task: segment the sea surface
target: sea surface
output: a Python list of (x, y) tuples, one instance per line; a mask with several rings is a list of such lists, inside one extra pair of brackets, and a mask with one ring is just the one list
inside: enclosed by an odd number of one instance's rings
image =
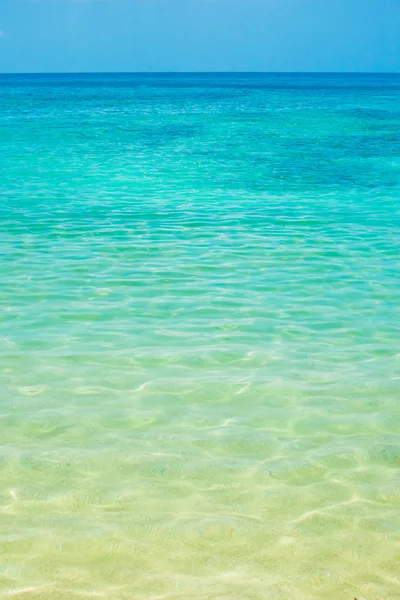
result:
[(400, 598), (400, 75), (146, 74), (80, 75), (0, 75), (0, 599), (33, 600), (206, 600), (394, 600)]

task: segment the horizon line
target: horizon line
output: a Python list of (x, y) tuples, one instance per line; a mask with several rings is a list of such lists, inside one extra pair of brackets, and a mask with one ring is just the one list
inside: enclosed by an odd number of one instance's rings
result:
[(0, 76), (7, 75), (400, 75), (400, 72), (392, 71), (199, 71), (179, 71), (174, 71), (57, 71), (28, 71), (0, 72)]

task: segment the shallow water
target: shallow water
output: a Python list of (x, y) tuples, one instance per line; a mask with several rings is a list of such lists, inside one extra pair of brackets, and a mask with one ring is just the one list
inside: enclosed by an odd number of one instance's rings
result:
[(0, 296), (2, 311), (0, 326), (0, 598), (54, 600), (81, 598), (129, 599), (376, 600), (400, 598), (400, 261), (400, 76), (254, 75), (204, 75), (0, 76)]

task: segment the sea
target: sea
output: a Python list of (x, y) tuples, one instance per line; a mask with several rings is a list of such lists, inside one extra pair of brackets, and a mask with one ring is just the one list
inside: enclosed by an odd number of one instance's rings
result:
[(0, 75), (0, 600), (396, 600), (400, 592), (400, 75), (388, 74), (111, 74)]

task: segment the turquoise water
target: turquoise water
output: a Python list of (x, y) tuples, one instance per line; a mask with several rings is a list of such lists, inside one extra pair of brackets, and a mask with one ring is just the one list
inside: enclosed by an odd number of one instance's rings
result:
[(0, 598), (55, 600), (80, 598), (129, 599), (376, 600), (400, 598), (400, 137), (400, 76), (380, 75), (138, 75), (0, 76), (0, 353)]

